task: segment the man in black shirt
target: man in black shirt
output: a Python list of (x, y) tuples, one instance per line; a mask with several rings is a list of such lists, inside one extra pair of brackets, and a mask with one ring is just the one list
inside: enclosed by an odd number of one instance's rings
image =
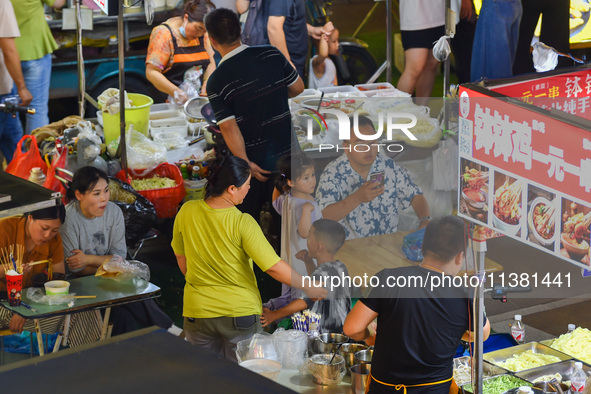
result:
[[(377, 275), (380, 281), (366, 299), (359, 300), (345, 320), (344, 333), (357, 341), (375, 335), (375, 348), (372, 361), (371, 381), (369, 393), (394, 393), (403, 389), (407, 394), (427, 393), (448, 394), (453, 373), (453, 358), (461, 339), (471, 340), (472, 305), (471, 292), (464, 286), (462, 281), (452, 279), (460, 271), (464, 257), (464, 222), (457, 217), (447, 216), (431, 221), (425, 231), (423, 245), (423, 262), (418, 266), (382, 270)], [(368, 326), (377, 316), (377, 335), (372, 334)], [(491, 325), (485, 318), (484, 339), (488, 337)]]
[[(280, 156), (289, 153), (296, 139), (293, 134), (288, 99), (301, 93), (304, 88), (303, 81), (279, 50), (271, 46), (261, 46), (249, 47), (240, 43), (240, 27), (238, 16), (229, 9), (219, 8), (209, 13), (205, 19), (205, 25), (212, 45), (222, 56), (222, 60), (207, 82), (207, 93), (224, 140), (232, 154), (250, 162), (253, 180), (250, 191), (243, 205), (249, 205), (249, 201), (256, 205), (261, 205), (266, 198), (263, 194), (271, 170), (275, 170), (277, 161)], [(258, 220), (259, 207), (241, 209), (252, 214)]]

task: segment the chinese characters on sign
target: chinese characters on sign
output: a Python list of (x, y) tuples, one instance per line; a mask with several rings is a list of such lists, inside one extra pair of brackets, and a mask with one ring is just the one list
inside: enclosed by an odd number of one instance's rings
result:
[[(502, 98), (490, 97), (462, 86), (460, 95), (464, 100), (461, 104), (459, 125), (460, 175), (461, 188), (459, 210), (461, 216), (489, 227), (582, 266), (588, 266), (591, 261), (589, 242), (591, 222), (591, 133), (539, 111), (513, 104)], [(573, 98), (580, 99), (586, 88), (579, 85), (583, 78), (578, 76), (565, 79)], [(549, 90), (552, 84), (542, 79), (534, 85), (534, 90)]]

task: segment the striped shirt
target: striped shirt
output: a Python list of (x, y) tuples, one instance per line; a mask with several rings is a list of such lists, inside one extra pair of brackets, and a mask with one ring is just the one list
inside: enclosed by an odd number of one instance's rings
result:
[(208, 80), (207, 89), (209, 99), (215, 113), (215, 118), (220, 124), (231, 119), (235, 119), (244, 139), (248, 159), (265, 169), (272, 170), (276, 169), (276, 161), (282, 155), (289, 152), (294, 141), (288, 99), (288, 87), (298, 80), (298, 74), (278, 49), (271, 46), (258, 46), (248, 47), (243, 45), (227, 54)]

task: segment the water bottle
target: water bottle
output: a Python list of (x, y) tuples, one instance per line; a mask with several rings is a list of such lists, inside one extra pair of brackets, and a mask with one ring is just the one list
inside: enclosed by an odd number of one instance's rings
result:
[(46, 178), (46, 175), (41, 171), (43, 170), (39, 167), (35, 167), (31, 169), (29, 178), (28, 179), (29, 181), (37, 184), (41, 186), (43, 186), (45, 182)]
[(574, 324), (568, 324), (568, 328), (567, 333), (568, 334), (572, 333), (576, 328), (576, 325)]
[(522, 317), (521, 315), (515, 315), (515, 320), (511, 325), (511, 334), (512, 336), (518, 344), (521, 344), (525, 342), (525, 327), (521, 321)]
[(582, 369), (582, 362), (575, 362), (575, 370), (571, 377), (571, 386), (570, 390), (571, 394), (580, 394), (584, 392), (587, 377), (586, 373)]

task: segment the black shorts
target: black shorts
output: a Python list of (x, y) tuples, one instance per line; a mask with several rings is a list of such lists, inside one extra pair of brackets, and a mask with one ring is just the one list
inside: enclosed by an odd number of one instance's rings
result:
[(412, 48), (425, 48), (429, 49), (433, 48), (435, 42), (439, 40), (439, 38), (445, 35), (445, 25), (423, 30), (401, 30), (401, 36), (402, 44), (405, 51)]

